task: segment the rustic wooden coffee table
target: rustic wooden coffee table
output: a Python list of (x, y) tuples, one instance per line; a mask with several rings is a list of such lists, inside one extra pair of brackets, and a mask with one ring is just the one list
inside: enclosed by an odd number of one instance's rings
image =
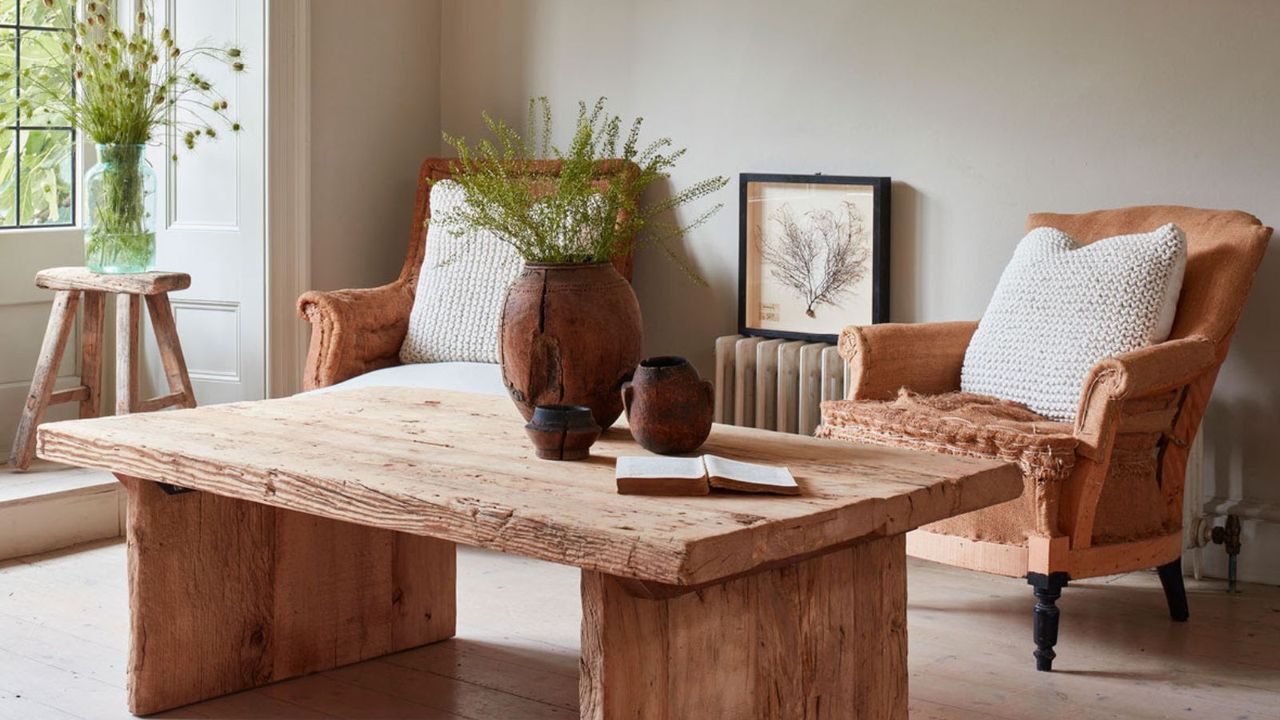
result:
[(129, 491), (128, 532), (132, 645), (128, 671), (130, 710), (144, 714), (449, 638), (455, 631), (455, 545), (461, 543), (582, 567), (581, 715), (585, 718), (906, 718), (907, 710), (905, 532), (926, 523), (1017, 497), (1023, 487), (1013, 465), (720, 426), (714, 429), (705, 452), (789, 466), (804, 490), (799, 498), (727, 494), (674, 498), (620, 496), (614, 492), (614, 457), (642, 452), (622, 427), (605, 434), (587, 461), (570, 463), (536, 460), (515, 410), (506, 398), (417, 389), (373, 388), (169, 412), (47, 424), (40, 428), (38, 452), (45, 459), (113, 471)]

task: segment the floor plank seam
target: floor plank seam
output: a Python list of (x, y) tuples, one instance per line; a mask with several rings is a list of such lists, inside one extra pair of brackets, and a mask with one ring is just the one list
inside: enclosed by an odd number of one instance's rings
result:
[[(536, 703), (550, 707), (556, 707), (569, 710), (579, 710), (576, 705), (572, 706), (549, 702), (489, 685), (484, 683), (449, 675), (427, 668), (418, 667), (392, 662), (400, 667), (429, 674), (449, 680), (505, 694), (530, 702)], [(382, 658), (390, 662), (390, 658)]]

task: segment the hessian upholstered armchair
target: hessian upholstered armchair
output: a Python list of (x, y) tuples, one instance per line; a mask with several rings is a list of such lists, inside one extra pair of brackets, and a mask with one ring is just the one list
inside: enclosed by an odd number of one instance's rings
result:
[(1069, 580), (1157, 567), (1173, 620), (1186, 621), (1188, 610), (1181, 569), (1183, 485), (1188, 453), (1272, 230), (1247, 213), (1168, 206), (1147, 206), (1070, 215), (1040, 213), (1029, 216), (1028, 228), (1055, 226), (1083, 243), (1175, 223), (1187, 233), (1188, 259), (1172, 332), (1168, 341), (1098, 361), (1085, 379), (1074, 423), (1055, 422), (1014, 403), (959, 392), (963, 359), (977, 323), (888, 324), (847, 328), (840, 337), (840, 352), (850, 364), (851, 380), (847, 399), (824, 404), (822, 436), (1009, 460), (1023, 469), (1025, 491), (1019, 499), (925, 527), (908, 537), (908, 552), (914, 556), (986, 572), (1028, 578), (1037, 600), (1033, 613), (1037, 669), (1051, 670), (1058, 629), (1057, 599)]
[[(451, 169), (458, 160), (451, 158), (427, 158), (421, 165), (408, 249), (400, 274), (393, 282), (374, 288), (307, 292), (298, 299), (300, 315), (311, 323), (312, 331), (303, 379), (304, 390), (328, 387), (382, 369), (383, 380), (371, 375), (363, 379), (369, 384), (418, 385), (505, 394), (496, 365), (488, 368), (484, 363), (421, 363), (415, 368), (401, 367), (400, 350), (406, 335), (425, 251), (426, 227), (431, 216), (430, 189), (432, 183), (452, 177)], [(531, 180), (559, 173), (559, 161), (530, 161), (523, 166)], [(602, 179), (617, 174), (617, 161), (598, 161), (597, 171)], [(622, 277), (631, 280), (632, 258), (629, 254), (614, 261)], [(419, 372), (393, 372), (390, 368)]]

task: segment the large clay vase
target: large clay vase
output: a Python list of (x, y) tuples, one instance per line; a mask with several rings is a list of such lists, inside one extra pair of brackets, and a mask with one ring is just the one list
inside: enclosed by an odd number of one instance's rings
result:
[(701, 379), (687, 359), (671, 356), (643, 359), (631, 382), (623, 383), (622, 394), (631, 432), (638, 443), (651, 452), (662, 454), (675, 454), (693, 452), (706, 441), (712, 426), (714, 389), (712, 383)]
[(622, 413), (621, 385), (631, 377), (641, 357), (642, 326), (639, 304), (630, 285), (609, 262), (582, 264), (528, 264), (507, 291), (500, 322), (499, 355), (504, 384), (522, 415), (529, 421), (537, 405), (584, 405), (589, 407), (598, 426), (608, 429)]

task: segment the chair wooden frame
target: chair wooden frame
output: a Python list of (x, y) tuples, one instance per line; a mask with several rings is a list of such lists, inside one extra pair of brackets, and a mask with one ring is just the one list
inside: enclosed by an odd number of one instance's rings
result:
[[(451, 178), (458, 161), (454, 158), (431, 157), (423, 161), (420, 169), (408, 248), (399, 276), (388, 284), (373, 288), (307, 292), (298, 299), (299, 314), (313, 326), (303, 378), (303, 387), (307, 390), (331, 385), (367, 372), (400, 364), (399, 351), (406, 334), (425, 250), (426, 228), (431, 216), (430, 191), (432, 183)], [(527, 162), (521, 166), (521, 172), (532, 178), (558, 175), (560, 161), (547, 160)], [(633, 165), (620, 167), (621, 161), (605, 160), (597, 163), (595, 171), (601, 182), (639, 169)], [(631, 280), (632, 257), (629, 253), (614, 260), (619, 273)]]

